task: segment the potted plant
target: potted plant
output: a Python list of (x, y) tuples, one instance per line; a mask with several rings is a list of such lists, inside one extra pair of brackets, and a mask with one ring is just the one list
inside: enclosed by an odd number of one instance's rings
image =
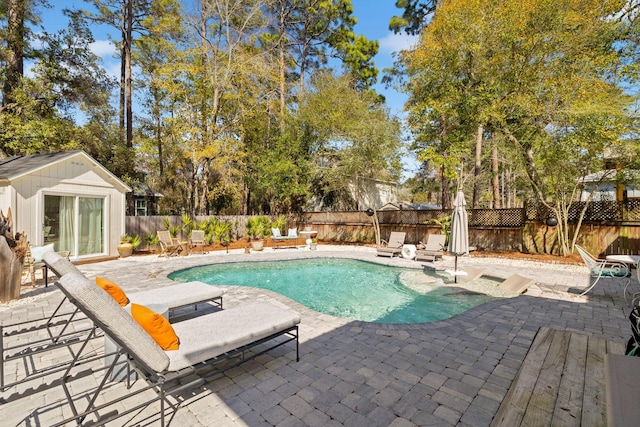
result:
[(145, 240), (146, 244), (149, 251), (155, 253), (156, 249), (159, 244), (159, 239), (156, 233), (152, 233), (150, 232), (146, 234)]
[(252, 246), (255, 251), (259, 251), (263, 250), (264, 244), (263, 238), (270, 234), (271, 223), (268, 217), (264, 216), (257, 216), (248, 218), (246, 226), (246, 231), (249, 238)]
[(137, 235), (131, 236), (126, 233), (120, 237), (120, 244), (116, 247), (121, 258), (131, 256), (133, 250), (139, 246), (141, 242), (140, 237)]
[(49, 217), (45, 215), (44, 218), (45, 224), (44, 229), (44, 233), (45, 237), (49, 236), (52, 226), (52, 218)]
[(311, 237), (310, 249), (313, 250), (317, 250), (317, 237)]

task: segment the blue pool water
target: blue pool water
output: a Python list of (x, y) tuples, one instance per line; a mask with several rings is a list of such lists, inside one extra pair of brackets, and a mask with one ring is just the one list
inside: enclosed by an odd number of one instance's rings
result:
[(391, 267), (363, 261), (346, 259), (305, 259), (271, 262), (246, 262), (219, 264), (191, 268), (172, 273), (168, 278), (182, 282), (195, 280), (210, 284), (248, 286), (270, 290), (286, 296), (316, 311), (344, 318), (370, 322), (391, 323), (420, 323), (445, 319), (496, 298), (480, 293), (472, 292), (456, 287), (442, 285), (451, 284), (449, 278), (416, 270)]

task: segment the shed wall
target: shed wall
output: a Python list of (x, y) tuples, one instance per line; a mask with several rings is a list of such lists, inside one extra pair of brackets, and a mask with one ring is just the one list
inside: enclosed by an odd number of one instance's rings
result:
[(105, 254), (111, 256), (118, 256), (117, 247), (120, 237), (125, 231), (125, 193), (121, 192), (110, 182), (112, 178), (107, 176), (101, 169), (81, 156), (75, 156), (63, 161), (53, 164), (12, 181), (16, 196), (15, 201), (15, 207), (12, 207), (15, 229), (25, 231), (31, 244), (40, 245), (44, 244), (44, 195), (67, 195), (91, 197), (103, 197), (105, 201), (105, 229), (106, 233)]

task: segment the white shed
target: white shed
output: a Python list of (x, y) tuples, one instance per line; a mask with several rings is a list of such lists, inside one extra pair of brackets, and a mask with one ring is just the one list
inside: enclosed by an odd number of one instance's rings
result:
[(118, 255), (117, 248), (121, 235), (125, 233), (125, 195), (132, 189), (86, 153), (80, 150), (75, 151), (12, 157), (0, 160), (0, 208), (6, 216), (9, 207), (13, 215), (14, 231), (25, 232), (30, 243), (37, 246), (53, 243), (55, 251), (69, 251), (72, 257), (78, 259)]

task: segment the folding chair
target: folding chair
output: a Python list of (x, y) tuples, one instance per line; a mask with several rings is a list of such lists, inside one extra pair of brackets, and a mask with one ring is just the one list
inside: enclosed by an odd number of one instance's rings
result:
[(157, 232), (158, 237), (161, 250), (160, 256), (171, 256), (176, 255), (183, 249), (180, 243), (177, 239), (173, 238), (168, 230), (162, 230)]
[(191, 238), (190, 236), (189, 244), (190, 248), (195, 248), (199, 245), (200, 245), (202, 254), (205, 254), (204, 247), (205, 243), (205, 231), (203, 230), (193, 230), (191, 233)]

